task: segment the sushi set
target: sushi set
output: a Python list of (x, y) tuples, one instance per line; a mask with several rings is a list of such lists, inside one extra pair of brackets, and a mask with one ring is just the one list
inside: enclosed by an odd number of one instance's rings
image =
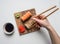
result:
[(40, 27), (36, 26), (35, 26), (32, 28), (31, 28), (34, 23), (34, 21), (30, 18), (35, 15), (36, 15), (36, 13), (35, 9), (28, 9), (30, 10), (21, 11), (23, 12), (18, 12), (14, 14), (16, 22), (18, 29), (18, 30), (20, 34), (21, 35), (22, 35), (36, 31), (40, 29)]
[[(55, 8), (56, 9), (43, 18), (44, 19), (51, 15), (52, 13), (56, 12), (59, 8), (56, 8), (56, 7), (57, 6), (54, 6), (46, 10), (38, 15), (36, 14), (36, 10), (34, 8), (22, 11), (14, 13), (14, 17), (17, 25), (18, 31), (20, 35), (23, 35), (33, 32), (40, 30), (40, 27), (37, 22), (31, 19), (33, 16), (37, 15), (37, 17), (38, 17), (43, 14), (49, 11), (50, 10)], [(7, 34), (12, 34), (14, 32), (14, 28), (13, 24), (9, 23), (8, 23), (4, 25), (4, 32)], [(12, 29), (12, 30), (11, 31), (11, 29)], [(6, 30), (7, 30), (7, 31), (6, 32)]]

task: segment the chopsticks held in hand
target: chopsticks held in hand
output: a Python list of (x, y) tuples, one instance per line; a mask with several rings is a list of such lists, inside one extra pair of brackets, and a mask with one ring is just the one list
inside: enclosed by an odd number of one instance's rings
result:
[[(57, 9), (56, 7), (57, 6), (54, 6), (44, 11), (35, 17), (38, 17), (36, 18), (41, 17), (39, 16), (51, 10), (54, 9), (51, 13), (50, 13), (46, 16), (43, 18), (43, 20), (47, 18), (47, 17), (51, 15), (58, 10), (60, 9), (58, 7)], [(36, 20), (33, 24), (35, 25), (32, 25), (32, 27), (36, 26)], [(37, 25), (37, 26), (41, 27), (38, 25)], [(55, 10), (54, 8), (56, 8)]]

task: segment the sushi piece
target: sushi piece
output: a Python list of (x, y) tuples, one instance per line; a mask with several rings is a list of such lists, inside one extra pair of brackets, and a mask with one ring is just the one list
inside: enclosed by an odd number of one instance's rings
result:
[(17, 14), (14, 16), (18, 19), (20, 16), (21, 15)]
[(33, 24), (34, 26), (35, 21), (34, 21), (30, 19), (29, 21), (24, 24), (29, 30), (32, 26)]
[(25, 32), (26, 29), (25, 28), (23, 25), (20, 25), (19, 28), (19, 32), (21, 33)]
[(28, 19), (32, 14), (28, 11), (26, 14), (21, 17), (21, 20), (24, 21)]

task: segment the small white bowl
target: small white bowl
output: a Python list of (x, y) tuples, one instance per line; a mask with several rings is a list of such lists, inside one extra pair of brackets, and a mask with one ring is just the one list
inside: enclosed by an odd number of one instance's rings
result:
[[(5, 26), (9, 23), (5, 23), (7, 24), (4, 24), (3, 29), (4, 33), (8, 35), (10, 35), (14, 33), (14, 27), (13, 25), (13, 30), (11, 32), (7, 32), (5, 28)], [(14, 25), (11, 23), (10, 23), (10, 24)]]

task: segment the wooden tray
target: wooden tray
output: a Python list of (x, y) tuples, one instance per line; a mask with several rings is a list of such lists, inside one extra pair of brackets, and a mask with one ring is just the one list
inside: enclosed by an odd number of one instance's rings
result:
[[(29, 24), (29, 22), (32, 23), (29, 21), (34, 21), (30, 19), (32, 18), (31, 17), (37, 14), (36, 13), (36, 12), (34, 8), (32, 9), (31, 9), (19, 12), (15, 13), (14, 15), (17, 26), (18, 27), (20, 26), (18, 25), (23, 25), (25, 28), (26, 29), (25, 32), (21, 33), (20, 31), (19, 34), (22, 35), (27, 34), (38, 30), (40, 29), (35, 26), (33, 28), (29, 29), (28, 30), (24, 24), (26, 23)], [(32, 15), (27, 21), (23, 22), (21, 21), (21, 17), (27, 12), (29, 12), (27, 11), (31, 12)], [(15, 17), (17, 13), (18, 14), (20, 15), (20, 18), (17, 18)], [(19, 32), (19, 27), (18, 30)]]

